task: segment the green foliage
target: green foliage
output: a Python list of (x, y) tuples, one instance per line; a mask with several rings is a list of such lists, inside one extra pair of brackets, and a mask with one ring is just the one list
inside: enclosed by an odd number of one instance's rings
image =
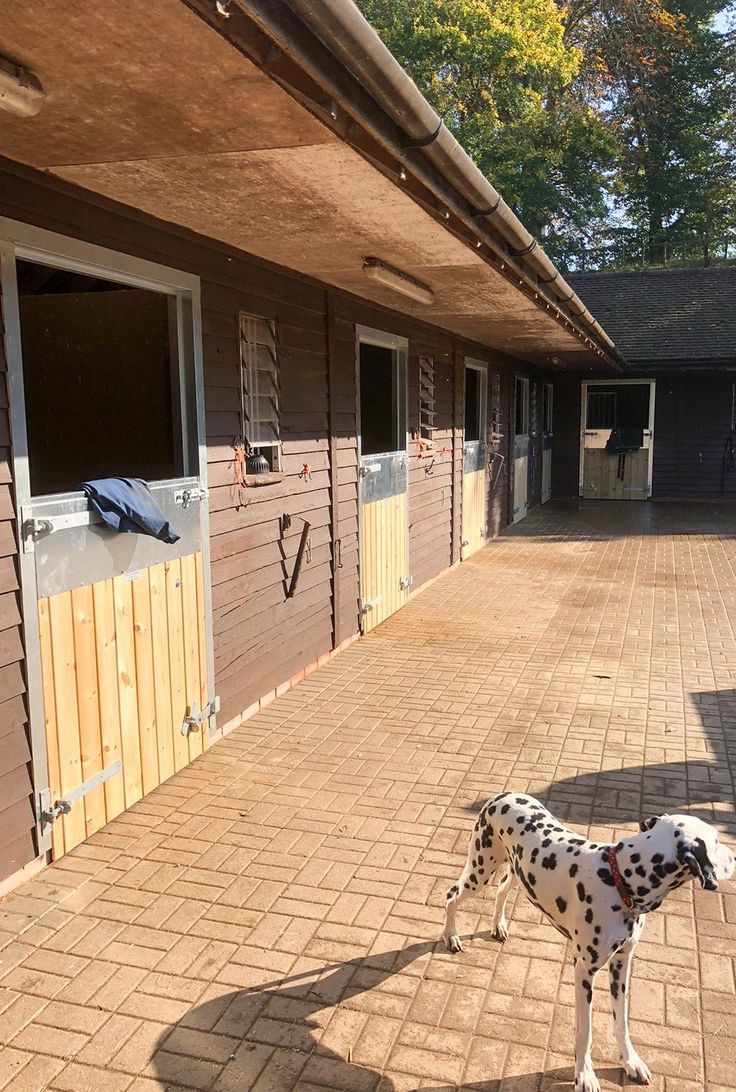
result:
[(622, 265), (712, 259), (736, 231), (736, 136), (734, 32), (717, 33), (711, 25), (724, 0), (571, 0), (566, 4), (545, 0), (359, 0), (363, 12), (478, 164), (561, 266)]

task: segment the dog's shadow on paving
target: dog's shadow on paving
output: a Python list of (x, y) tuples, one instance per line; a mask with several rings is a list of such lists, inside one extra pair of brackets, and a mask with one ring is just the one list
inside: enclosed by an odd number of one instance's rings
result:
[[(393, 1042), (362, 1041), (358, 1033), (354, 1044), (345, 1039), (341, 1053), (320, 1044), (321, 1030), (331, 1009), (340, 1004), (342, 1012), (391, 1012), (395, 993), (382, 1005), (379, 998), (381, 988), (417, 960), (438, 950), (438, 942), (419, 942), (402, 949), (372, 955), (289, 976), (264, 985), (230, 992), (193, 1007), (161, 1036), (153, 1054), (150, 1072), (164, 1089), (216, 1089), (220, 1092), (247, 1092), (252, 1089), (274, 1092), (319, 1088), (355, 1092), (395, 1092), (395, 1082), (379, 1072), (390, 1052)], [(573, 1081), (573, 1066), (565, 1069), (508, 1076), (501, 1080), (491, 1071), (483, 1081), (461, 1085), (464, 1092), (550, 1092)], [(459, 1084), (416, 1078), (416, 1092), (456, 1092)], [(351, 1006), (351, 1000), (376, 990), (375, 1006)], [(367, 1052), (385, 1060), (373, 1065), (359, 1063)], [(600, 1073), (620, 1084), (620, 1070)], [(441, 1040), (436, 1041), (436, 1049), (442, 1054)], [(385, 1027), (384, 1021), (376, 1021), (377, 1028)]]

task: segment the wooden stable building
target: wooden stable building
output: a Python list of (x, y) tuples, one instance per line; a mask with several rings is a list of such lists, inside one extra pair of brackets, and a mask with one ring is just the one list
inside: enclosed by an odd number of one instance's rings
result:
[[(567, 370), (593, 377), (617, 374), (617, 355), (611, 341), (350, 4), (113, 0), (54, 8), (33, 0), (5, 13), (0, 90), (0, 245), (4, 326), (0, 506), (0, 735), (0, 878), (11, 881), (70, 849), (188, 763), (215, 739), (341, 648), (382, 621), (427, 584), (550, 496), (558, 379)], [(119, 535), (95, 521), (78, 484), (106, 476), (143, 477), (181, 538), (173, 547), (143, 535)]]
[[(559, 404), (555, 424), (555, 495), (579, 495), (586, 499), (736, 499), (736, 266), (718, 268), (666, 269), (618, 273), (578, 274), (569, 281), (614, 338), (625, 364), (619, 377), (564, 376), (554, 385)], [(612, 428), (621, 426), (642, 432), (642, 448), (618, 459), (603, 450)]]

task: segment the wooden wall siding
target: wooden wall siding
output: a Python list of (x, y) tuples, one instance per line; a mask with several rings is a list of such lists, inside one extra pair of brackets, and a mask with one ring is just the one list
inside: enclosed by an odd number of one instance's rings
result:
[[(332, 492), (329, 431), (330, 395), (339, 421), (340, 388), (328, 391), (326, 293), (307, 285), (273, 295), (263, 288), (263, 278), (254, 276), (236, 289), (209, 281), (202, 285), (205, 374), (206, 431), (208, 444), (215, 670), (223, 724), (332, 647)], [(283, 482), (244, 490), (236, 488), (232, 440), (240, 432), (237, 316), (240, 311), (267, 317), (276, 323), (280, 379)], [(311, 558), (304, 562), (294, 598), (285, 597), (305, 519), (310, 524)], [(284, 529), (283, 515), (292, 522)]]
[[(722, 453), (731, 423), (733, 374), (706, 370), (694, 372), (656, 372), (655, 430), (653, 458), (652, 498), (689, 497), (716, 498), (720, 497)], [(553, 496), (569, 496), (578, 494), (580, 437), (580, 379), (555, 379), (554, 391)], [(725, 477), (725, 497), (736, 498), (736, 473)], [(651, 378), (653, 373), (632, 373), (632, 377)]]
[[(415, 588), (459, 559), (462, 481), (463, 356), (491, 359), (485, 350), (393, 312), (358, 301), (279, 268), (172, 227), (24, 167), (6, 163), (0, 188), (0, 215), (199, 275), (202, 283), (204, 339), (206, 431), (211, 510), (211, 541), (216, 688), (222, 702), (221, 723), (226, 723), (330, 649), (359, 632), (359, 580), (355, 354), (355, 324), (360, 323), (409, 337), (412, 359), (425, 352), (437, 361), (438, 414), (453, 453), (427, 473), (425, 464), (411, 456), (410, 566)], [(0, 777), (0, 807), (4, 835), (0, 857), (0, 877), (14, 872), (34, 857), (30, 756), (25, 704), (6, 390), (3, 374), (0, 384), (0, 737), (3, 741)], [(240, 497), (233, 484), (232, 441), (239, 432), (237, 313), (242, 310), (275, 320), (280, 346), (285, 481)], [(302, 526), (300, 516), (311, 522), (312, 560), (303, 567), (295, 598), (284, 599), (285, 580), (290, 576)], [(489, 502), (489, 520), (494, 534), (508, 522), (508, 425), (502, 447), (507, 456), (504, 472)], [(514, 361), (497, 356), (507, 408)], [(289, 513), (292, 526), (281, 535), (280, 516)]]
[(14, 497), (10, 459), (10, 430), (7, 393), (7, 370), (0, 298), (0, 832), (0, 880), (23, 867), (36, 855), (35, 840), (35, 821), (32, 797), (32, 769), (28, 719), (25, 700), (26, 687), (23, 665), (24, 654), (22, 636), (16, 541), (14, 522)]
[(181, 724), (194, 707), (207, 704), (205, 619), (202, 557), (199, 553), (154, 566), (132, 580), (118, 577), (38, 601), (49, 783), (53, 799), (60, 798), (115, 762), (122, 761), (122, 771), (83, 797), (53, 827), (53, 858), (59, 858), (201, 754), (208, 741), (206, 729), (182, 735)]
[[(424, 338), (410, 343), (408, 397), (409, 453), (409, 572), (413, 579), (413, 589), (418, 588), (448, 568), (452, 562), (452, 500), (454, 385), (452, 357), (446, 342), (431, 342)], [(422, 448), (412, 439), (419, 434), (419, 356), (431, 357), (434, 362), (435, 429), (432, 450)]]
[(577, 496), (579, 488), (579, 464), (581, 413), (581, 379), (562, 377), (554, 380), (553, 389), (554, 411), (552, 453), (552, 498)]
[[(736, 373), (712, 372), (656, 374), (656, 394), (653, 475), (653, 497), (701, 497), (718, 498), (721, 494), (721, 470), (723, 451), (731, 424), (733, 389)], [(736, 498), (736, 472), (724, 477), (724, 497)]]
[(541, 503), (542, 481), (542, 402), (543, 395), (542, 381), (537, 378), (532, 378), (530, 382), (530, 404), (529, 409), (530, 429), (529, 452), (529, 474), (528, 507), (530, 508)]

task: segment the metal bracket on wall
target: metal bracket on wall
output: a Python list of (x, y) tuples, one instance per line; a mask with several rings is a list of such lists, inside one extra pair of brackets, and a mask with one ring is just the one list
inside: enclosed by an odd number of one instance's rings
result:
[(38, 814), (42, 828), (53, 823), (61, 816), (69, 813), (74, 803), (105, 782), (122, 771), (122, 762), (120, 760), (95, 774), (73, 790), (65, 794), (65, 796), (53, 802), (50, 788), (43, 790), (39, 793)]
[(191, 733), (199, 730), (203, 722), (220, 711), (220, 698), (216, 696), (210, 703), (200, 710), (198, 703), (196, 702), (192, 704), (189, 714), (184, 718), (181, 728), (181, 734), (186, 737)]
[(413, 576), (408, 576), (403, 578), (399, 582), (399, 590), (408, 590), (412, 586), (413, 582)]

